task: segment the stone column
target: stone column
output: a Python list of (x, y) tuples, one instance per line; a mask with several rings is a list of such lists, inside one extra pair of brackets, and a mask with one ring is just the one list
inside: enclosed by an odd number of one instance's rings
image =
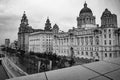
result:
[(41, 61), (38, 61), (38, 74), (40, 69), (41, 63)]
[(50, 59), (49, 70), (53, 69), (52, 68), (52, 61)]

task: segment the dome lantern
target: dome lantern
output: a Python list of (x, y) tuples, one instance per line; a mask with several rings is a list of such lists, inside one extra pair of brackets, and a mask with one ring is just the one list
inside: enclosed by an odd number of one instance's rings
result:
[(91, 9), (87, 7), (87, 3), (85, 1), (84, 6), (85, 7), (81, 9), (79, 16), (83, 14), (90, 13), (88, 14), (92, 14), (92, 13)]
[(87, 8), (87, 4), (85, 0), (84, 7)]

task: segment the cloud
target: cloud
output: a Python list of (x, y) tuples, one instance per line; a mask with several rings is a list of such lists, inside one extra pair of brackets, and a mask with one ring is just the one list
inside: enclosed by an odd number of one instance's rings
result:
[(6, 15), (2, 14), (4, 15), (0, 15), (0, 35), (1, 37), (0, 44), (3, 44), (4, 42), (5, 37), (6, 38), (10, 38), (12, 41), (17, 38), (16, 34), (17, 36), (18, 26), (19, 28), (18, 24), (19, 26), (19, 20), (18, 16), (14, 15)]
[[(76, 27), (77, 23), (76, 19), (79, 14), (80, 11), (83, 7), (83, 3), (84, 5), (85, 0), (0, 0), (0, 36), (2, 36), (0, 42), (0, 44), (3, 43), (5, 38), (9, 38), (13, 41), (15, 39), (17, 39), (17, 34), (20, 22), (23, 12), (24, 11), (26, 11), (26, 14), (28, 18), (29, 22), (30, 25), (34, 28), (44, 28), (47, 17), (48, 15), (53, 26), (56, 22), (57, 23), (61, 30), (66, 31), (74, 26)], [(87, 3), (89, 8), (94, 12), (92, 13), (96, 16), (96, 20), (99, 25), (100, 23), (100, 18), (105, 8), (107, 8), (113, 13), (117, 14), (118, 18), (118, 24), (120, 27), (120, 11), (119, 7), (120, 3), (120, 0), (94, 0), (94, 3), (93, 0), (86, 0)]]

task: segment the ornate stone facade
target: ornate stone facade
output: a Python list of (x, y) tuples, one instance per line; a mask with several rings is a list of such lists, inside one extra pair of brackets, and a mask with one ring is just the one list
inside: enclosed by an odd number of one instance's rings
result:
[(53, 52), (53, 38), (54, 40), (53, 34), (54, 34), (58, 33), (59, 29), (59, 28), (56, 23), (53, 27), (52, 29), (51, 24), (49, 18), (47, 18), (45, 25), (44, 30), (42, 31), (31, 33), (30, 32), (29, 39), (29, 52), (32, 51), (33, 52), (40, 53), (49, 52)]
[(89, 25), (89, 27), (93, 27), (95, 26), (92, 26), (96, 24), (95, 20), (95, 16), (93, 16), (93, 14), (90, 8), (87, 7), (87, 2), (86, 4), (85, 2), (84, 7), (81, 11), (80, 10), (79, 17), (77, 17), (77, 27), (79, 28), (86, 27), (84, 26)]
[(29, 39), (29, 34), (33, 32), (41, 31), (41, 29), (34, 29), (30, 26), (29, 26), (27, 17), (25, 13), (25, 11), (22, 17), (21, 22), (19, 29), (18, 36), (18, 49), (22, 50), (27, 52), (28, 51)]
[(111, 13), (108, 9), (107, 10), (106, 8), (101, 17), (101, 26), (97, 25), (96, 22), (95, 17), (93, 14), (91, 9), (87, 7), (87, 3), (85, 3), (83, 8), (81, 10), (78, 17), (77, 18), (77, 27), (75, 28), (69, 29), (68, 32), (60, 32), (57, 24), (55, 24), (52, 29), (51, 24), (49, 18), (47, 18), (45, 25), (44, 30), (38, 29), (31, 29), (33, 28), (28, 25), (28, 20), (25, 13), (23, 15), (19, 29), (18, 36), (18, 43), (19, 47), (21, 50), (39, 52), (52, 52), (57, 54), (58, 55), (70, 56), (73, 57), (73, 56), (78, 57), (89, 58), (93, 59), (102, 60), (106, 58), (113, 58), (120, 57), (120, 30), (117, 25), (117, 17), (116, 15)]
[[(101, 17), (101, 26), (97, 25), (95, 21), (95, 15), (94, 17), (91, 9), (87, 7), (87, 2), (86, 4), (85, 2), (84, 7), (80, 12), (79, 17), (77, 17), (77, 28), (70, 29), (68, 32), (60, 32), (56, 34), (54, 34), (53, 48), (53, 52), (59, 55), (70, 56), (80, 57), (87, 58), (102, 60), (106, 58), (111, 58), (120, 57), (120, 42), (119, 29), (117, 25), (117, 17), (116, 15), (111, 13), (108, 9), (107, 10), (106, 8)], [(71, 52), (71, 47), (74, 50), (72, 51)]]

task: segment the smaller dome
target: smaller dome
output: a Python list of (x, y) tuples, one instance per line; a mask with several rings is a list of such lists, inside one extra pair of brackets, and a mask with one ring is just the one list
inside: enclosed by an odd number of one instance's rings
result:
[(106, 8), (102, 15), (102, 16), (107, 17), (105, 16), (110, 16), (111, 14), (111, 12)]
[(87, 7), (87, 3), (85, 1), (84, 8), (82, 8), (79, 15), (80, 15), (84, 13), (88, 13), (92, 14), (92, 13), (91, 9)]
[(53, 27), (53, 29), (59, 29), (58, 25), (56, 23)]

